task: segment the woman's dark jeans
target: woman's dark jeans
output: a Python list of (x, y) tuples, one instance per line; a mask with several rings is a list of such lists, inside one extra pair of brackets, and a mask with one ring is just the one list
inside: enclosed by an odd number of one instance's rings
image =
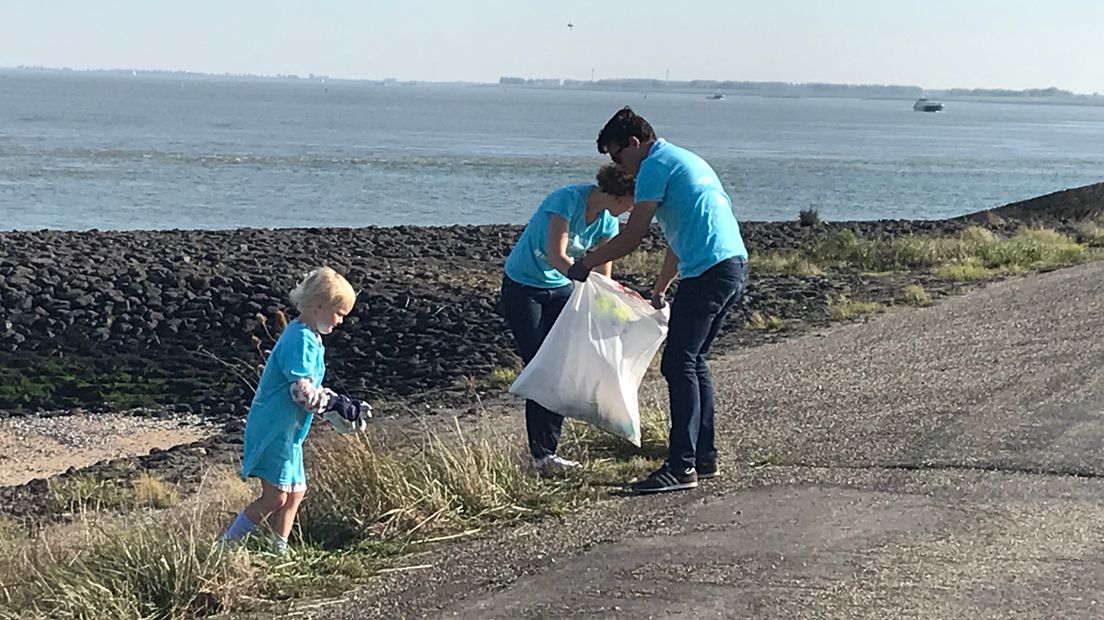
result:
[(700, 276), (680, 281), (672, 304), (666, 344), (661, 363), (661, 372), (668, 382), (671, 419), (668, 465), (671, 470), (681, 473), (698, 464), (715, 462), (717, 455), (715, 443), (713, 386), (706, 362), (706, 355), (729, 310), (741, 298), (747, 279), (747, 262), (740, 258), (732, 258), (715, 265)]
[[(570, 285), (549, 289), (544, 289), (523, 285), (504, 275), (501, 291), (500, 308), (515, 338), (518, 352), (526, 365), (533, 359), (572, 293), (574, 287)], [(563, 417), (531, 400), (526, 400), (526, 424), (530, 452), (535, 460), (556, 453), (562, 430)]]

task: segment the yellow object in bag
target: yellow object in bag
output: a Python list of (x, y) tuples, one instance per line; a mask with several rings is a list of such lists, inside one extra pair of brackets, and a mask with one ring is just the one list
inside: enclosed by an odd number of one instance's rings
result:
[(561, 415), (585, 421), (640, 445), (639, 387), (651, 362), (666, 336), (669, 309), (655, 310), (648, 301), (609, 278), (593, 273), (585, 282), (578, 284), (540, 349), (511, 386), (510, 392), (534, 401)]

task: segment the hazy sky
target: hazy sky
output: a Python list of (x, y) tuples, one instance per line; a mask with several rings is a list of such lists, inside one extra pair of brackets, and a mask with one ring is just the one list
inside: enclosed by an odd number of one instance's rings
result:
[(0, 66), (35, 65), (93, 68), (181, 69), (201, 72), (329, 74), (336, 77), (492, 81), (503, 75), (589, 79), (593, 68), (595, 77), (663, 77), (668, 69), (671, 79), (722, 79), (911, 84), (926, 87), (1058, 87), (1086, 93), (1104, 92), (1104, 0), (640, 0), (634, 3), (592, 0), (99, 0), (0, 0)]

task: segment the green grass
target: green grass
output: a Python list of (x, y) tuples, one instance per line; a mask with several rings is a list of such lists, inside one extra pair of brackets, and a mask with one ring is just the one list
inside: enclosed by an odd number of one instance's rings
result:
[(231, 380), (221, 371), (196, 365), (189, 367), (188, 376), (182, 376), (178, 371), (159, 367), (148, 359), (122, 356), (110, 361), (82, 358), (78, 356), (50, 357), (26, 353), (12, 354), (0, 368), (0, 409), (18, 409), (45, 406), (62, 408), (106, 406), (112, 408), (123, 409), (177, 402), (194, 402), (197, 395), (224, 390)]
[[(273, 603), (292, 598), (336, 595), (413, 548), (380, 539), (359, 539), (334, 552), (304, 542), (294, 545), (287, 556), (275, 556), (265, 552), (265, 541), (259, 536), (240, 549), (226, 550), (215, 544), (222, 530), (253, 494), (232, 472), (208, 475), (201, 492), (184, 504), (165, 510), (133, 510), (123, 515), (94, 511), (87, 503), (72, 522), (48, 525), (31, 534), (10, 522), (0, 522), (0, 619), (33, 618), (100, 620), (190, 618), (237, 611), (269, 612)], [(135, 491), (161, 488), (155, 483), (135, 483)]]
[(133, 530), (113, 529), (110, 533), (92, 534), (81, 551), (49, 549), (24, 565), (26, 582), (0, 605), (0, 619), (114, 620), (196, 618), (240, 612), (272, 617), (280, 602), (298, 598), (336, 596), (385, 566), (395, 555), (385, 548), (375, 555), (365, 547), (354, 551), (330, 552), (310, 547), (296, 546), (285, 556), (275, 556), (252, 547), (228, 552), (210, 543), (211, 536), (188, 530), (154, 525)]
[(904, 237), (887, 240), (868, 240), (858, 237), (854, 232), (845, 229), (817, 242), (807, 250), (808, 257), (821, 266), (844, 267), (871, 272), (928, 270), (942, 263), (963, 260), (968, 256), (974, 241), (964, 236), (946, 237)]
[(32, 534), (12, 528), (0, 533), (0, 618), (44, 618), (101, 620), (187, 618), (232, 609), (247, 596), (265, 596), (265, 577), (270, 571), (259, 567), (266, 560), (243, 554), (224, 554), (212, 545), (232, 508), (240, 508), (243, 497), (205, 488), (192, 506), (162, 511), (133, 510), (124, 515), (94, 511), (88, 502), (127, 496), (120, 487), (110, 492), (88, 480), (76, 479), (67, 497), (84, 502), (74, 521), (44, 526)]
[(87, 511), (106, 511), (133, 510), (141, 508), (166, 508), (176, 505), (180, 499), (179, 490), (174, 486), (149, 473), (143, 473), (131, 480), (121, 480), (103, 479), (88, 475), (79, 475), (70, 478), (51, 480), (48, 489), (50, 503), (54, 512), (69, 513), (77, 513)]
[(1086, 219), (1074, 224), (1073, 228), (1080, 242), (1091, 248), (1104, 248), (1104, 222), (1094, 219)]
[(1077, 243), (1067, 236), (1052, 230), (1038, 229), (1024, 229), (1006, 241), (981, 245), (976, 249), (974, 254), (986, 268), (1008, 272), (1075, 264), (1092, 260), (1094, 254), (1085, 246)]
[(417, 442), (378, 438), (372, 433), (338, 438), (324, 450), (315, 452), (311, 502), (305, 504), (299, 522), (303, 540), (328, 548), (337, 548), (365, 540), (387, 539), (408, 540), (412, 535), (437, 536), (497, 522), (530, 518), (539, 514), (561, 514), (580, 499), (578, 489), (549, 484), (532, 475), (520, 444), (508, 443), (499, 435), (477, 438), (467, 437), (458, 429), (445, 432), (431, 431)]
[(1096, 223), (1082, 223), (1079, 235), (1086, 243), (1079, 243), (1072, 238), (1052, 230), (1025, 228), (1008, 239), (1003, 239), (983, 227), (971, 226), (951, 236), (909, 236), (890, 239), (864, 239), (847, 229), (838, 231), (796, 251), (753, 256), (751, 261), (754, 272), (766, 275), (792, 274), (797, 275), (818, 275), (832, 269), (848, 269), (870, 274), (909, 272), (931, 273), (937, 277), (958, 280), (978, 279), (996, 275), (1065, 266), (1100, 259), (1104, 254), (1094, 246), (1104, 242)]
[(968, 227), (956, 235), (945, 237), (904, 237), (886, 240), (872, 240), (862, 239), (849, 230), (840, 231), (818, 242), (806, 251), (807, 258), (821, 266), (844, 267), (873, 272), (896, 271), (919, 271), (938, 272), (958, 265), (973, 264), (1001, 273), (1005, 273), (1075, 264), (1099, 258), (1099, 254), (1067, 236), (1051, 230), (1025, 228), (1009, 239), (1001, 239), (985, 228)]
[(937, 267), (932, 270), (932, 274), (936, 277), (944, 280), (964, 282), (981, 280), (991, 278), (1001, 274), (998, 270), (988, 268), (982, 265), (976, 260), (972, 259), (960, 263), (944, 265)]
[(816, 276), (824, 275), (824, 270), (809, 258), (798, 252), (790, 252), (788, 253), (771, 253), (751, 256), (749, 261), (750, 269), (753, 273), (765, 275), (783, 275)]
[(229, 601), (246, 592), (259, 590), (260, 576), (245, 555), (224, 554), (192, 532), (168, 527), (147, 526), (130, 529), (121, 528), (89, 533), (83, 548), (72, 551), (46, 547), (40, 556), (28, 560), (25, 576), (27, 581), (15, 594), (15, 614), (0, 613), (9, 617), (72, 619), (182, 618), (205, 615), (232, 608)]
[(653, 251), (637, 250), (614, 262), (613, 269), (615, 274), (620, 273), (654, 277), (661, 270), (667, 251)]
[(664, 455), (667, 446), (669, 418), (665, 410), (653, 404), (649, 404), (641, 407), (641, 446), (637, 447), (622, 438), (602, 430), (592, 425), (568, 419), (564, 437), (561, 443), (565, 452), (583, 460), (617, 457), (645, 456), (650, 458)]
[(785, 323), (781, 318), (775, 315), (764, 315), (759, 312), (754, 312), (745, 324), (746, 328), (755, 330), (778, 331), (785, 329)]
[(7, 582), (13, 581), (20, 571), (20, 558), (26, 551), (32, 547), (32, 542), (23, 527), (12, 519), (5, 516), (0, 516), (0, 609), (4, 608), (2, 604), (4, 592), (2, 586)]
[(361, 542), (387, 540), (404, 545), (419, 539), (446, 536), (496, 523), (528, 520), (548, 515), (559, 515), (599, 496), (596, 486), (624, 483), (665, 456), (668, 422), (665, 412), (650, 404), (641, 408), (641, 448), (587, 424), (568, 420), (560, 452), (585, 463), (584, 474), (560, 480), (539, 479), (519, 439), (490, 429), (481, 436), (470, 436), (457, 427), (447, 431), (429, 430), (414, 439), (403, 437), (381, 437), (371, 433), (341, 437), (312, 454), (312, 501), (305, 504), (299, 520), (301, 538), (307, 543), (330, 549), (347, 548)]
[(931, 296), (925, 288), (919, 284), (911, 284), (904, 286), (899, 297), (899, 302), (906, 305), (922, 307), (933, 304)]
[(854, 300), (844, 295), (840, 295), (830, 298), (828, 308), (828, 314), (831, 319), (838, 320), (843, 320), (850, 319), (876, 312), (882, 309), (882, 305), (876, 302), (870, 301)]
[(49, 488), (50, 499), (53, 509), (58, 512), (77, 512), (85, 510), (117, 510), (134, 505), (134, 497), (127, 487), (114, 480), (102, 480), (90, 475), (81, 475), (72, 478), (50, 481)]
[(513, 383), (516, 379), (519, 373), (518, 369), (511, 367), (495, 367), (488, 375), (486, 381), (491, 387), (502, 390), (507, 390)]
[(669, 417), (665, 409), (657, 405), (653, 396), (648, 404), (641, 406), (641, 446), (637, 447), (626, 440), (606, 432), (591, 425), (571, 420), (567, 420), (561, 451), (572, 458), (578, 458), (583, 464), (583, 471), (576, 477), (596, 485), (622, 485), (628, 480), (641, 478), (657, 468), (666, 457), (669, 423)]
[(169, 508), (178, 504), (180, 500), (180, 493), (177, 487), (149, 473), (142, 473), (131, 482), (131, 490), (136, 506), (160, 509)]

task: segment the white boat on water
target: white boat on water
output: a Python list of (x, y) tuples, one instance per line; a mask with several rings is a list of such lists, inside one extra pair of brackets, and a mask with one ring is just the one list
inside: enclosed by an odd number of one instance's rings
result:
[(724, 100), (725, 96), (723, 94), (719, 93), (716, 93), (709, 95), (705, 98), (712, 100)]
[(914, 111), (927, 112), (938, 112), (944, 110), (944, 104), (937, 101), (925, 98), (919, 98), (913, 106)]

